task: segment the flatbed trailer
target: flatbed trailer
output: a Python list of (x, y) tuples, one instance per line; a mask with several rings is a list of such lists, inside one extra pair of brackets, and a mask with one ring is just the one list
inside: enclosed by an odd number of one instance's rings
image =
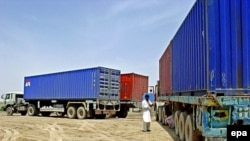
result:
[[(174, 114), (175, 128), (175, 133), (187, 141), (195, 140), (199, 141), (203, 138), (209, 140), (223, 140), (227, 138), (227, 125), (239, 124), (248, 125), (250, 124), (250, 96), (216, 96), (212, 94), (208, 94), (203, 96), (166, 96), (158, 97), (157, 108), (158, 106), (157, 112), (158, 122), (164, 122), (166, 105), (164, 105), (164, 101), (170, 101), (172, 104), (172, 110)], [(186, 134), (180, 133), (180, 130), (183, 130)], [(181, 123), (179, 122), (182, 118)], [(186, 119), (186, 121), (183, 120)]]

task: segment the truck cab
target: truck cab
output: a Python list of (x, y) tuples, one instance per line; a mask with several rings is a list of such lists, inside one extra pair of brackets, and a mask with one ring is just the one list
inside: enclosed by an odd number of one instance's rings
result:
[(23, 100), (23, 94), (19, 92), (11, 92), (3, 94), (2, 93), (0, 100), (0, 106), (5, 112), (7, 108), (16, 104), (16, 102), (17, 104), (19, 100)]

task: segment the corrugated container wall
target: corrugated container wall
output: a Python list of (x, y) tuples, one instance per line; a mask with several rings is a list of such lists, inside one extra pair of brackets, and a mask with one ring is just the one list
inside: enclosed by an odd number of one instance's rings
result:
[(197, 0), (176, 34), (172, 41), (172, 80), (173, 92), (176, 93), (194, 91), (207, 91), (226, 94), (238, 94), (249, 93), (250, 85), (250, 16), (250, 0)]
[(172, 80), (173, 84), (172, 85), (174, 93), (181, 92), (196, 90), (206, 90), (207, 85), (206, 84), (207, 82), (206, 77), (207, 79), (206, 56), (206, 52), (205, 21), (206, 21), (205, 16), (205, 0), (198, 0), (195, 4), (177, 32), (175, 36), (172, 41), (172, 75), (173, 73)]
[(84, 69), (78, 70), (70, 71), (54, 73), (42, 75), (33, 76), (25, 77), (24, 84), (24, 99), (27, 100), (85, 100), (108, 99), (112, 99), (119, 100), (120, 94), (120, 70), (111, 69), (102, 67), (97, 67), (95, 68)]
[(172, 59), (171, 44), (169, 44), (169, 45), (165, 51), (164, 52), (159, 61), (159, 72), (160, 88), (159, 86), (160, 91), (160, 95), (168, 95), (172, 93), (172, 73), (171, 69), (172, 63), (171, 65)]
[(121, 74), (121, 85), (120, 100), (129, 101), (140, 101), (142, 100), (141, 97), (143, 94), (148, 92), (148, 76), (145, 76), (133, 73), (128, 73), (126, 74)]

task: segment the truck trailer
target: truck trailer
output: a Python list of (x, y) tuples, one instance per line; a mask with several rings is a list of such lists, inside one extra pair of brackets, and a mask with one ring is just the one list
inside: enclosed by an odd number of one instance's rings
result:
[(59, 116), (63, 116), (66, 114), (68, 118), (76, 118), (80, 119), (91, 118), (105, 118), (107, 113), (111, 111), (120, 111), (120, 70), (113, 69), (102, 67), (94, 67), (96, 68), (91, 68), (69, 71), (61, 72), (39, 75), (32, 76), (28, 76), (24, 78), (24, 93), (23, 97), (27, 105), (27, 111), (26, 111), (29, 116), (35, 116), (40, 114), (43, 116), (49, 116), (53, 112)]
[(158, 122), (162, 122), (166, 116), (166, 102), (170, 100), (172, 113), (174, 118), (175, 128), (175, 132), (179, 137), (181, 141), (198, 141), (204, 139), (206, 140), (219, 141), (227, 139), (227, 125), (250, 125), (250, 27), (250, 0), (197, 0), (183, 22), (161, 57), (159, 61), (159, 81), (157, 84), (157, 91), (156, 114)]

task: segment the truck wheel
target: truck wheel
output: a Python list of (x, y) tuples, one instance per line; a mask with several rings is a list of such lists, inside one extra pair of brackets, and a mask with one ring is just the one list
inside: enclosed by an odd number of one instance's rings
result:
[(28, 113), (25, 111), (23, 111), (19, 113), (23, 116), (24, 116)]
[(184, 141), (185, 137), (185, 124), (186, 116), (187, 116), (186, 112), (181, 112), (179, 119), (179, 126), (178, 124), (179, 132), (179, 136), (181, 141)]
[(178, 129), (179, 122), (178, 124), (179, 119), (180, 111), (176, 111), (174, 117), (175, 131), (176, 135), (179, 135), (179, 127)]
[(128, 113), (125, 109), (124, 111), (119, 111), (117, 116), (120, 118), (126, 118)]
[(85, 119), (87, 116), (87, 112), (84, 107), (80, 106), (77, 110), (77, 118), (80, 119)]
[(185, 122), (185, 141), (193, 141), (193, 131), (192, 127), (193, 123), (192, 125), (193, 121), (192, 123), (192, 117), (189, 115), (188, 115)]
[(28, 115), (31, 116), (35, 116), (37, 113), (37, 111), (34, 105), (32, 105), (32, 104), (28, 106)]
[(192, 115), (188, 115), (185, 122), (185, 141), (198, 141), (202, 140), (201, 138), (201, 134), (199, 130), (197, 129), (193, 130), (192, 128), (193, 124)]
[(8, 106), (10, 107), (7, 107), (6, 112), (7, 112), (7, 116), (12, 116), (13, 115), (13, 111), (12, 106)]
[(67, 110), (67, 112), (68, 118), (72, 119), (76, 118), (76, 108), (74, 106), (70, 106)]
[(128, 112), (126, 110), (122, 112), (122, 114), (121, 118), (126, 118), (128, 114)]

